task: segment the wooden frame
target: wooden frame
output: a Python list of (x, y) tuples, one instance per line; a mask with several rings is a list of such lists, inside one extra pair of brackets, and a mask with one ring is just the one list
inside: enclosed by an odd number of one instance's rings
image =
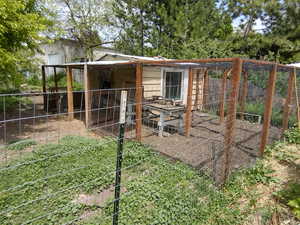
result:
[(288, 84), (287, 95), (285, 103), (283, 110), (282, 134), (282, 136), (287, 129), (288, 127), (288, 122), (290, 113), (290, 109), (291, 105), (290, 104), (292, 103), (292, 99), (294, 88), (294, 82), (295, 76), (293, 72), (290, 72), (289, 77)]
[(236, 115), (238, 98), (240, 79), (242, 70), (242, 66), (243, 62), (240, 58), (236, 58), (233, 64), (232, 71), (231, 81), (232, 87), (230, 97), (227, 104), (228, 104), (228, 113), (226, 119), (226, 123), (224, 139), (224, 149), (225, 155), (224, 170), (223, 183), (228, 177), (230, 168), (231, 160), (231, 150), (233, 146), (236, 120)]
[(273, 100), (275, 89), (276, 80), (277, 74), (277, 65), (275, 64), (272, 69), (269, 76), (268, 85), (267, 94), (265, 102), (264, 118), (262, 132), (260, 148), (260, 156), (263, 156), (264, 152), (267, 142), (269, 135), (269, 129), (271, 120), (272, 112)]
[(69, 120), (75, 119), (74, 118), (74, 112), (73, 95), (73, 83), (72, 81), (73, 77), (72, 72), (72, 68), (68, 67), (67, 68), (67, 92), (68, 108), (68, 116)]
[(219, 122), (222, 123), (224, 122), (225, 112), (225, 107), (226, 95), (227, 79), (228, 76), (231, 71), (231, 69), (227, 70), (225, 70), (222, 77), (222, 83), (220, 95), (220, 99), (219, 112), (220, 119)]
[(185, 136), (190, 136), (190, 132), (192, 120), (192, 99), (193, 81), (193, 72), (192, 68), (189, 69), (188, 78), (188, 89), (187, 104), (185, 118)]
[(240, 107), (241, 117), (242, 121), (244, 119), (245, 105), (247, 100), (248, 90), (248, 72), (244, 71), (243, 73), (243, 77), (242, 92), (240, 100)]
[(142, 93), (143, 89), (142, 84), (142, 75), (143, 67), (140, 63), (136, 65), (136, 91), (135, 95), (136, 101), (136, 140), (140, 142), (141, 142), (142, 138), (142, 98)]

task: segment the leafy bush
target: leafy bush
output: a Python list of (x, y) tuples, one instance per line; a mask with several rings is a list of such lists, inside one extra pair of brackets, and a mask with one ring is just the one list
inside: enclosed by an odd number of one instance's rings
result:
[[(259, 115), (262, 117), (262, 121), (264, 118), (264, 114), (265, 106), (264, 104), (259, 102), (254, 102), (256, 103), (249, 103), (245, 104), (245, 113), (247, 113)], [(276, 108), (278, 107), (273, 107), (272, 111), (271, 120), (271, 125), (274, 126), (278, 127), (282, 126), (283, 116), (283, 114), (282, 109)], [(290, 115), (289, 120), (289, 124), (288, 122), (289, 127), (293, 126), (296, 122), (297, 120), (295, 115)], [(238, 111), (240, 110), (239, 108)]]
[(295, 128), (292, 128), (285, 132), (284, 135), (285, 140), (289, 143), (300, 144), (300, 131), (298, 127), (293, 127)]
[[(61, 73), (57, 73), (58, 88), (59, 87), (67, 87), (67, 78), (65, 73), (63, 72), (59, 72)], [(55, 86), (54, 75), (51, 75), (47, 77), (47, 81), (46, 81), (48, 88), (54, 88)], [(79, 83), (80, 82), (73, 81), (72, 86), (73, 84), (73, 90), (77, 91), (82, 90), (83, 90), (83, 84)]]
[(292, 211), (297, 218), (300, 219), (300, 183), (290, 183), (287, 188), (275, 193), (275, 196), (279, 198), (281, 201), (292, 209)]

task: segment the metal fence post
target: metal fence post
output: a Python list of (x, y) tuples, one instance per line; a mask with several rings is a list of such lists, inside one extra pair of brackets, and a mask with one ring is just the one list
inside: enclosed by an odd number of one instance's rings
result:
[(125, 127), (126, 115), (127, 95), (127, 91), (122, 91), (121, 94), (120, 114), (119, 125), (118, 145), (117, 150), (116, 174), (115, 175), (115, 195), (114, 206), (113, 221), (113, 225), (117, 225), (118, 224), (119, 214), (119, 207), (121, 187), (121, 172), (123, 156), (123, 147), (124, 139)]

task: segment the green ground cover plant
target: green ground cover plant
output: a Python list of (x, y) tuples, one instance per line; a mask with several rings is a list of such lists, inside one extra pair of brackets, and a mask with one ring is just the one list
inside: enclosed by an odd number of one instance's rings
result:
[[(37, 224), (62, 224), (78, 218), (87, 211), (95, 211), (97, 215), (79, 222), (83, 224), (111, 224), (112, 206), (109, 200), (104, 207), (86, 205), (74, 202), (78, 194), (99, 192), (113, 185), (116, 153), (116, 143), (110, 139), (96, 139), (80, 137), (63, 137), (58, 144), (37, 145), (34, 151), (21, 159), (12, 161), (10, 165), (13, 169), (3, 167), (0, 171), (2, 178), (0, 182), (0, 223), (5, 225), (12, 224), (20, 224), (27, 221)], [(124, 170), (122, 186), (127, 190), (122, 194), (120, 218), (120, 224), (200, 224), (209, 221), (209, 224), (240, 224), (248, 213), (237, 208), (228, 207), (243, 193), (236, 192), (237, 186), (231, 185), (223, 192), (216, 188), (210, 178), (199, 174), (197, 171), (182, 163), (174, 163), (154, 152), (146, 146), (133, 142), (127, 142), (125, 146), (123, 168), (129, 168)], [(232, 191), (238, 193), (232, 195)]]
[[(120, 208), (120, 224), (187, 224), (191, 225), (210, 224), (245, 224), (253, 214), (259, 212), (264, 221), (269, 221), (275, 210), (273, 206), (257, 207), (260, 197), (252, 187), (259, 184), (268, 185), (278, 182), (272, 176), (273, 170), (261, 160), (253, 167), (235, 172), (223, 187), (216, 187), (210, 177), (180, 162), (175, 162), (155, 152), (147, 146), (131, 141), (125, 141), (122, 182), (122, 190)], [(62, 224), (74, 221), (78, 224), (111, 224), (113, 211), (113, 195), (100, 206), (81, 203), (76, 200), (79, 194), (90, 195), (111, 188), (114, 183), (114, 174), (116, 158), (116, 141), (108, 138), (99, 139), (83, 137), (68, 136), (61, 139), (58, 143), (52, 144), (36, 145), (34, 151), (25, 155), (22, 159), (13, 160), (9, 163), (9, 167), (1, 167), (0, 174), (4, 179), (0, 179), (0, 224), (20, 224), (27, 222), (34, 224)], [(286, 204), (295, 205), (295, 200), (286, 197)], [(245, 199), (245, 203), (241, 204), (241, 199)], [(296, 134), (290, 135), (293, 139)], [(290, 137), (287, 133), (286, 138)]]

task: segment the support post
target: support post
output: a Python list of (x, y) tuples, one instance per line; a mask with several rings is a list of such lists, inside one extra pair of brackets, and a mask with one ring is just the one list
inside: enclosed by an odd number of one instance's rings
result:
[(287, 92), (287, 95), (285, 103), (283, 110), (283, 114), (282, 131), (282, 136), (284, 133), (288, 128), (288, 122), (290, 113), (290, 109), (292, 101), (292, 99), (294, 88), (294, 82), (295, 76), (293, 72), (290, 72), (289, 76)]
[(47, 101), (46, 90), (47, 92), (46, 85), (46, 77), (45, 66), (42, 66), (42, 84), (43, 96), (44, 106), (44, 110), (46, 111), (48, 107), (47, 106)]
[(248, 91), (248, 72), (244, 71), (243, 75), (243, 79), (242, 94), (240, 100), (240, 107), (241, 117), (242, 121), (244, 119), (245, 105), (247, 99)]
[(187, 102), (185, 118), (185, 136), (189, 137), (190, 136), (190, 132), (192, 120), (192, 100), (193, 82), (193, 72), (192, 68), (189, 68), (188, 81), (188, 87)]
[(298, 92), (297, 81), (296, 72), (296, 68), (294, 68), (294, 82), (295, 94), (297, 109), (297, 115), (298, 129), (300, 129), (300, 115), (299, 100)]
[(53, 68), (54, 72), (54, 79), (55, 87), (55, 91), (58, 92), (58, 86), (57, 73), (55, 65)]
[(142, 90), (143, 92), (142, 83), (142, 72), (143, 68), (141, 63), (138, 63), (136, 66), (136, 91), (135, 95), (136, 101), (136, 140), (140, 142), (141, 142), (142, 138)]
[(68, 107), (68, 116), (69, 120), (75, 119), (74, 118), (74, 112), (73, 95), (72, 78), (72, 68), (68, 66), (67, 69), (67, 91)]
[(220, 96), (220, 103), (219, 108), (220, 124), (224, 122), (225, 112), (225, 108), (226, 94), (227, 78), (228, 74), (230, 73), (231, 69), (229, 70), (225, 70), (223, 74), (222, 81), (221, 91)]
[(209, 96), (209, 82), (208, 69), (206, 69), (204, 73), (204, 77), (203, 92), (203, 108), (204, 110), (207, 104), (208, 104)]
[(227, 104), (228, 104), (228, 111), (226, 119), (226, 123), (224, 139), (224, 150), (225, 154), (224, 169), (223, 183), (225, 182), (228, 177), (230, 168), (231, 160), (231, 149), (234, 142), (234, 137), (236, 118), (237, 103), (238, 101), (239, 86), (242, 68), (242, 64), (243, 62), (240, 58), (236, 58), (233, 62), (231, 80), (231, 90), (230, 97)]
[(122, 170), (123, 152), (123, 148), (125, 129), (126, 114), (127, 98), (127, 91), (122, 91), (121, 94), (120, 114), (119, 125), (119, 134), (118, 138), (117, 157), (116, 165), (115, 184), (115, 193), (114, 208), (113, 221), (113, 225), (118, 225), (119, 211), (119, 207), (121, 191), (121, 174)]
[(91, 119), (91, 108), (90, 95), (91, 97), (90, 88), (90, 84), (88, 70), (88, 66), (86, 63), (84, 66), (84, 86), (85, 108), (85, 122), (86, 128), (89, 128)]
[(195, 95), (196, 93), (195, 102), (195, 109), (198, 110), (199, 110), (199, 101), (200, 87), (199, 88), (200, 82), (200, 70), (197, 70), (196, 75), (196, 91)]
[(273, 100), (275, 89), (276, 80), (277, 72), (277, 64), (275, 64), (272, 69), (269, 76), (267, 93), (266, 95), (265, 106), (263, 122), (262, 134), (261, 138), (260, 151), (260, 156), (263, 156), (264, 152), (267, 142), (269, 135), (269, 129), (271, 120), (272, 112)]

